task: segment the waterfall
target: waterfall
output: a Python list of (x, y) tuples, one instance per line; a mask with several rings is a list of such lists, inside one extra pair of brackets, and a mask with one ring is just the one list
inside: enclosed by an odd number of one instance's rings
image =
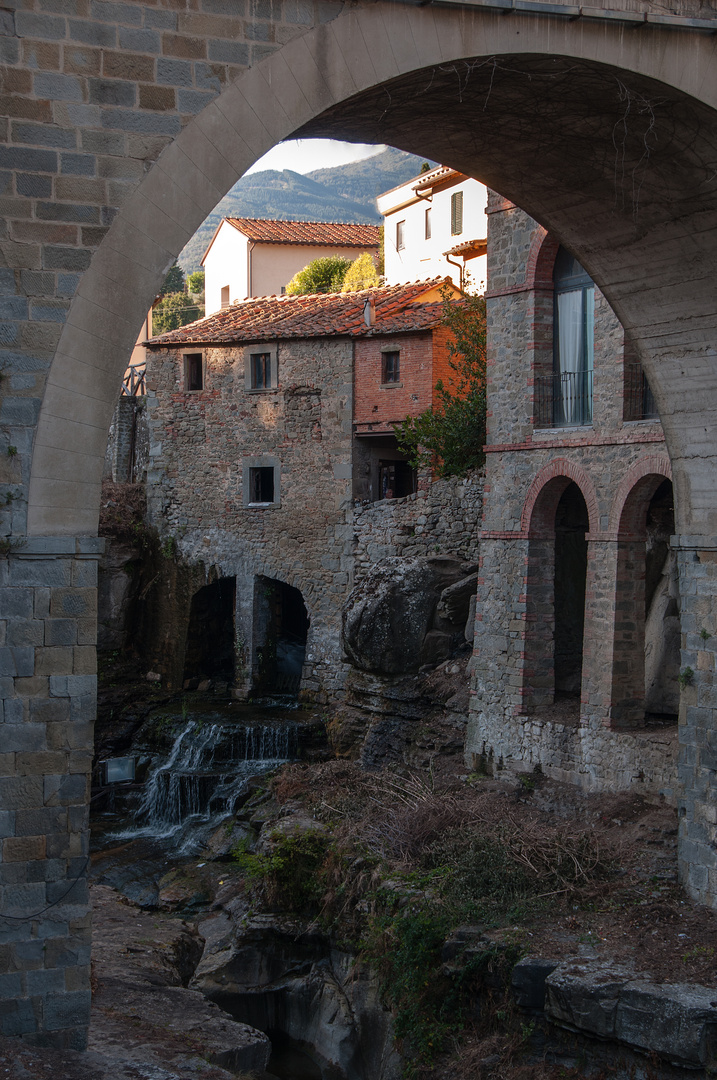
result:
[(132, 828), (114, 836), (121, 838), (144, 836), (171, 841), (184, 854), (197, 847), (201, 837), (234, 812), (238, 799), (245, 790), (250, 777), (273, 768), (296, 756), (298, 739), (296, 724), (273, 724), (239, 725), (222, 722), (199, 722), (190, 719), (176, 737), (168, 757), (151, 768)]

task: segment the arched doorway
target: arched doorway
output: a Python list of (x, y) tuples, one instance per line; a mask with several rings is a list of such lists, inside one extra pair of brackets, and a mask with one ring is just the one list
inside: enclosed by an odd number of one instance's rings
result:
[(587, 562), (587, 545), (586, 536), (589, 526), (587, 506), (578, 485), (573, 481), (567, 486), (558, 503), (555, 520), (554, 589), (554, 663), (555, 701), (572, 701), (578, 711), (582, 676)]
[(254, 646), (253, 685), (255, 690), (269, 694), (297, 694), (300, 688), (310, 619), (300, 590), (282, 581), (262, 576), (256, 579), (255, 590), (253, 642)]

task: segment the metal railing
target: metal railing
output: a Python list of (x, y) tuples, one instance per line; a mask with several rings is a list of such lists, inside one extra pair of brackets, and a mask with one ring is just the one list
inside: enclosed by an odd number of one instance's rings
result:
[(146, 395), (146, 365), (137, 365), (128, 367), (123, 378), (121, 393), (127, 396), (142, 396)]
[(624, 370), (624, 407), (623, 416), (624, 420), (629, 421), (652, 419), (660, 419), (653, 395), (641, 364), (626, 364)]
[(540, 376), (535, 379), (535, 426), (546, 428), (581, 426), (589, 425), (592, 421), (593, 401), (593, 371), (561, 372), (546, 376)]

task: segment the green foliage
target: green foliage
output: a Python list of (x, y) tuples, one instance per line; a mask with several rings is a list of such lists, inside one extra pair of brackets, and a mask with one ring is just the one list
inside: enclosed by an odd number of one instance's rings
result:
[(694, 678), (694, 672), (692, 668), (688, 666), (681, 671), (678, 676), (678, 682), (681, 688), (684, 689), (691, 684)]
[(443, 323), (451, 333), (448, 345), (450, 367), (454, 374), (451, 386), (446, 387), (440, 379), (436, 385), (436, 403), (417, 417), (409, 417), (394, 426), (399, 447), (414, 468), (432, 468), (442, 477), (465, 475), (469, 470), (483, 466), (486, 431), (486, 325), (484, 296), (465, 295), (459, 305), (452, 299), (448, 287), (443, 292)]
[(268, 854), (247, 851), (246, 844), (240, 843), (231, 854), (251, 883), (262, 892), (265, 901), (271, 909), (304, 913), (312, 913), (316, 911), (324, 891), (323, 879), (320, 870), (327, 853), (330, 838), (317, 831), (310, 831), (300, 835), (288, 836), (275, 832), (270, 837), (272, 848)]
[(374, 260), (369, 252), (364, 252), (348, 267), (343, 281), (342, 292), (358, 291), (375, 287), (379, 285), (379, 278)]
[(205, 271), (196, 271), (188, 275), (187, 279), (188, 291), (193, 294), (200, 294), (204, 292), (205, 286)]
[(200, 308), (195, 304), (191, 303), (186, 295), (182, 292), (167, 294), (154, 307), (152, 311), (152, 321), (153, 335), (162, 334), (193, 322), (201, 317)]
[(17, 455), (18, 451), (17, 452), (17, 447), (13, 445), (9, 445), (7, 448), (7, 455), (12, 458)]
[(184, 292), (185, 288), (185, 281), (184, 272), (176, 260), (168, 271), (160, 290), (160, 296), (166, 296), (170, 294)]
[(161, 548), (161, 553), (164, 558), (171, 559), (175, 557), (177, 553), (177, 543), (176, 538), (170, 535), (164, 541)]
[(341, 291), (342, 285), (350, 264), (348, 259), (338, 256), (330, 256), (313, 260), (293, 277), (286, 287), (286, 294), (291, 295), (296, 295), (318, 293), (329, 293)]
[(385, 274), (385, 227), (382, 223), (379, 229), (379, 249), (378, 260), (376, 269), (379, 277), (383, 277)]

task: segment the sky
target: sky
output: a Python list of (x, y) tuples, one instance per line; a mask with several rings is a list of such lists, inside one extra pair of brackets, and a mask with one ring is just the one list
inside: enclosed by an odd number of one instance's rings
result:
[(326, 139), (303, 139), (287, 141), (276, 145), (251, 167), (247, 174), (268, 169), (280, 170), (287, 169), (303, 174), (322, 168), (334, 167), (367, 158), (383, 151), (385, 147), (381, 145), (359, 144)]

